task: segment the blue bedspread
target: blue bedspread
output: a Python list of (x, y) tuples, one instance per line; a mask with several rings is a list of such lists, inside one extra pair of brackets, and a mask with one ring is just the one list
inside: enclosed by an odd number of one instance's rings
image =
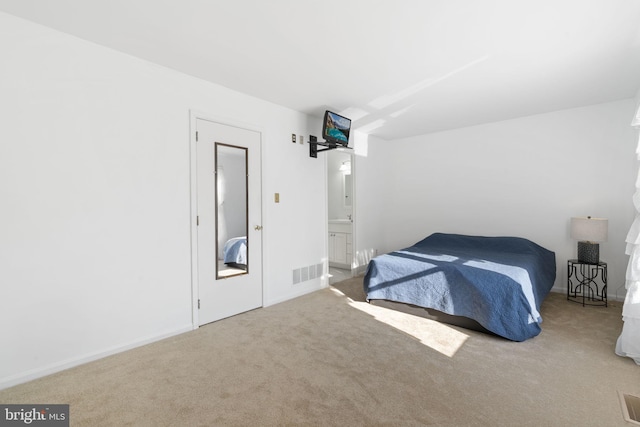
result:
[(513, 237), (483, 237), (436, 233), (410, 247), (374, 258), (368, 265), (364, 280), (364, 289), (368, 300), (381, 299), (411, 304), (440, 311), (452, 315), (463, 316), (474, 320), (493, 333), (514, 341), (523, 341), (540, 334), (542, 319), (539, 312), (543, 300), (553, 286), (556, 274), (555, 253), (548, 250), (526, 239)]
[(224, 263), (233, 263), (241, 265), (247, 265), (247, 240), (245, 235), (241, 237), (236, 237), (228, 240), (225, 244), (223, 250)]

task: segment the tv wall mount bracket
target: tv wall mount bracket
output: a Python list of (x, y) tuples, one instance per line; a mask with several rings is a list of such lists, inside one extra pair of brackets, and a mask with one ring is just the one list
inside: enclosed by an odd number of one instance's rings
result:
[[(351, 149), (350, 147), (343, 146), (333, 142), (321, 141), (317, 141), (317, 136), (309, 135), (309, 147), (310, 147), (309, 151), (310, 157), (317, 158), (317, 153), (325, 151), (333, 150), (338, 148)], [(322, 149), (318, 149), (318, 146), (327, 147)]]

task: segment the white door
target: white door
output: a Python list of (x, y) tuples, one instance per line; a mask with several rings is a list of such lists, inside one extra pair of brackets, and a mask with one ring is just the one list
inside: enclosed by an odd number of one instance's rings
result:
[(261, 136), (259, 132), (201, 119), (196, 119), (196, 133), (197, 260), (198, 322), (201, 325), (262, 306), (261, 175)]

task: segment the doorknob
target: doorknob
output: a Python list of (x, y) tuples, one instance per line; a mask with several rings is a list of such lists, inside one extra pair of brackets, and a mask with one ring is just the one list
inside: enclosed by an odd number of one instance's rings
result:
[(254, 229), (258, 231), (262, 230), (263, 227), (259, 225), (255, 225), (257, 226), (254, 226)]

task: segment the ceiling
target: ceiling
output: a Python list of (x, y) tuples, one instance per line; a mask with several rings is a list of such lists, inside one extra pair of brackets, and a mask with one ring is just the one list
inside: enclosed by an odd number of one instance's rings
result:
[(640, 88), (640, 0), (375, 0), (93, 0), (0, 0), (0, 10), (277, 104), (320, 117), (327, 108), (351, 118), (355, 129), (389, 140), (460, 127), (634, 97)]

